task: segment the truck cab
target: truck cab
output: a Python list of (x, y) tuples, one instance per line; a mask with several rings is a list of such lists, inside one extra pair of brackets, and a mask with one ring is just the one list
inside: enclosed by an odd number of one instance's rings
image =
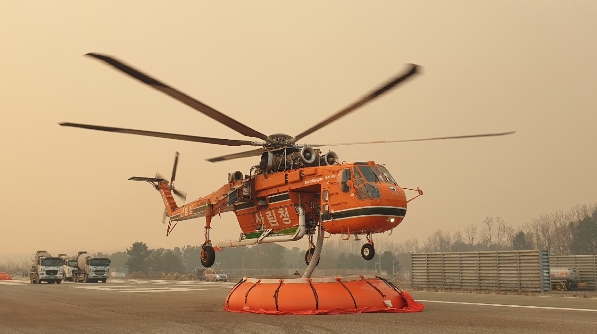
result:
[(109, 258), (99, 258), (93, 257), (85, 251), (80, 251), (77, 256), (77, 268), (73, 272), (73, 280), (76, 282), (95, 283), (99, 282), (106, 283), (109, 276), (109, 266), (111, 262)]
[(32, 283), (39, 284), (43, 282), (60, 284), (63, 278), (63, 272), (62, 261), (59, 257), (43, 256), (34, 256), (33, 264), (30, 270), (30, 282)]
[(63, 259), (63, 280), (66, 281), (73, 281), (73, 272), (77, 270), (77, 261), (72, 259)]

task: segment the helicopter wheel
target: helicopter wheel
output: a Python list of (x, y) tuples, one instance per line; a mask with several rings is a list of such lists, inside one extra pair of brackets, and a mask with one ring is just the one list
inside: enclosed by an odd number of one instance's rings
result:
[(375, 250), (373, 245), (369, 243), (367, 243), (362, 246), (361, 253), (362, 257), (366, 260), (372, 260), (375, 255)]
[(206, 268), (210, 267), (214, 264), (215, 260), (215, 253), (214, 248), (208, 245), (204, 245), (202, 248), (201, 260), (201, 264)]
[[(305, 261), (307, 265), (309, 265), (312, 259), (313, 255), (315, 251), (315, 248), (310, 248), (305, 254)], [(316, 265), (316, 267), (319, 263), (319, 259)]]

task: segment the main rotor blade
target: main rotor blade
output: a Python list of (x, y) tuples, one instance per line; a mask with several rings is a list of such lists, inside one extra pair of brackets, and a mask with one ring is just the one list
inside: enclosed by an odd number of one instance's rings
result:
[(327, 119), (310, 128), (296, 136), (295, 137), (295, 142), (333, 122), (346, 115), (388, 91), (407, 79), (417, 73), (419, 65), (410, 64), (410, 69), (405, 74), (393, 79), (379, 88), (362, 98), (358, 101), (333, 115)]
[(109, 56), (95, 53), (89, 53), (85, 55), (104, 61), (117, 69), (179, 101), (215, 120), (228, 127), (246, 136), (258, 138), (267, 141), (269, 137), (235, 120), (183, 93), (174, 88), (167, 85)]
[(266, 151), (262, 148), (252, 150), (223, 156), (207, 159), (207, 161), (212, 162), (218, 162), (228, 160), (236, 159), (240, 158), (256, 156), (261, 155), (261, 154)]
[(110, 132), (122, 133), (154, 137), (188, 141), (230, 146), (242, 146), (246, 145), (255, 146), (260, 146), (264, 143), (260, 143), (243, 140), (222, 139), (216, 138), (204, 137), (188, 135), (177, 134), (158, 132), (112, 127), (101, 126), (64, 122), (66, 123), (59, 123), (60, 126), (74, 127), (95, 130)]
[(177, 167), (179, 156), (179, 152), (175, 152), (175, 158), (173, 167), (172, 174), (170, 181), (171, 185), (173, 185), (175, 180), (176, 175)]
[(509, 131), (511, 132), (494, 133), (456, 136), (440, 137), (427, 138), (417, 139), (396, 140), (388, 141), (381, 141), (359, 142), (345, 143), (325, 144), (307, 145), (312, 147), (333, 146), (355, 145), (368, 144), (377, 144), (390, 143), (405, 142), (428, 141), (436, 140), (457, 139), (485, 137), (501, 136), (513, 134), (517, 131)]

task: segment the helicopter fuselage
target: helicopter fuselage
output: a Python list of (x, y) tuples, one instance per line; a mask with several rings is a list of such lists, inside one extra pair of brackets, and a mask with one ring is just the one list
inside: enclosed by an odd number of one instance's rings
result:
[(399, 225), (405, 217), (407, 209), (407, 200), (403, 189), (399, 187), (386, 168), (373, 162), (358, 162), (300, 168), (296, 170), (261, 174), (235, 179), (231, 177), (228, 183), (213, 193), (178, 208), (165, 181), (160, 182), (159, 186), (170, 220), (174, 222), (205, 216), (208, 222), (208, 228), (212, 217), (224, 212), (235, 211), (242, 233), (241, 239), (261, 238), (266, 230), (269, 236), (294, 234), (301, 223), (301, 216), (297, 207), (301, 207), (304, 213), (304, 224), (308, 234), (313, 234), (316, 226), (320, 223), (325, 231), (332, 234), (352, 235), (378, 233), (388, 231)]

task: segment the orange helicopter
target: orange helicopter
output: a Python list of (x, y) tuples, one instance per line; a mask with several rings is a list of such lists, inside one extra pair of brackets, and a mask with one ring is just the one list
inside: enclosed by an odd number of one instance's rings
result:
[[(212, 193), (179, 207), (173, 196), (187, 197), (174, 187), (178, 158), (177, 151), (170, 181), (162, 177), (132, 177), (128, 180), (149, 182), (160, 192), (166, 209), (165, 214), (169, 218), (166, 236), (170, 233), (179, 221), (202, 217), (206, 217), (205, 240), (202, 246), (201, 262), (204, 267), (211, 267), (215, 261), (215, 250), (231, 247), (277, 242), (295, 241), (307, 236), (309, 240), (309, 248), (304, 257), (308, 265), (314, 252), (313, 236), (318, 226), (330, 234), (340, 234), (345, 241), (353, 235), (356, 241), (359, 235), (365, 235), (367, 242), (362, 246), (361, 254), (364, 259), (371, 260), (375, 254), (372, 234), (390, 231), (403, 221), (407, 210), (407, 203), (424, 194), (420, 189), (401, 188), (385, 167), (372, 161), (348, 163), (339, 161), (337, 154), (331, 151), (323, 154), (318, 147), (333, 146), (488, 137), (514, 134), (509, 132), (401, 140), (309, 145), (296, 143), (301, 139), (346, 115), (392, 89), (417, 73), (420, 66), (410, 64), (406, 72), (392, 79), (354, 103), (294, 137), (280, 133), (267, 136), (227, 116), (189, 96), (109, 56), (90, 52), (86, 55), (103, 61), (134, 78), (170, 96), (245, 136), (261, 139), (256, 141), (224, 139), (73, 123), (59, 123), (63, 126), (230, 146), (257, 146), (257, 149), (213, 158), (207, 161), (214, 162), (247, 157), (260, 156), (259, 164), (251, 167), (248, 175), (238, 171), (228, 174), (228, 183)], [(211, 221), (213, 216), (234, 210), (242, 232), (239, 239), (215, 243), (210, 240)], [(404, 189), (416, 192), (413, 198), (407, 199)]]

